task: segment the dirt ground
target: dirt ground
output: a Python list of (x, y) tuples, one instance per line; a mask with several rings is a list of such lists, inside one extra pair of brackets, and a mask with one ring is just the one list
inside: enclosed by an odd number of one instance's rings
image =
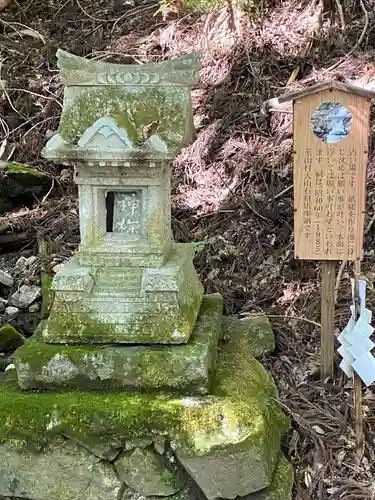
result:
[[(70, 169), (55, 166), (42, 160), (39, 152), (58, 124), (63, 89), (58, 77), (55, 54), (57, 47), (98, 60), (128, 63), (157, 62), (197, 50), (204, 52), (200, 83), (193, 91), (197, 141), (180, 153), (174, 164), (173, 191), (173, 227), (176, 241), (197, 242), (196, 266), (208, 292), (220, 292), (225, 297), (226, 313), (243, 316), (259, 313), (268, 313), (277, 336), (277, 353), (264, 361), (277, 381), (283, 407), (292, 419), (293, 425), (284, 443), (284, 451), (296, 468), (295, 498), (299, 500), (371, 500), (375, 498), (375, 396), (373, 386), (363, 391), (366, 442), (363, 457), (358, 461), (355, 451), (352, 411), (352, 382), (337, 371), (337, 380), (319, 383), (320, 287), (319, 265), (309, 262), (299, 262), (293, 259), (292, 144), (291, 109), (266, 114), (261, 111), (265, 100), (319, 81), (335, 78), (375, 88), (375, 16), (373, 0), (346, 8), (344, 27), (338, 16), (332, 20), (322, 14), (318, 3), (289, 0), (264, 7), (260, 20), (250, 22), (225, 10), (201, 16), (184, 13), (176, 3), (163, 19), (156, 4), (145, 1), (34, 0), (14, 2), (0, 14), (0, 79), (4, 82), (0, 96), (0, 151), (3, 158), (39, 166), (52, 177), (53, 189), (32, 207), (17, 210), (0, 217), (0, 241), (2, 256), (10, 267), (21, 254), (29, 255), (35, 251), (37, 237), (45, 237), (53, 242), (53, 255), (40, 261), (40, 267), (47, 267), (70, 256), (78, 244), (78, 219), (76, 193)], [(374, 221), (375, 179), (374, 156), (372, 151), (368, 168), (366, 229), (364, 269), (369, 280), (368, 307), (375, 310), (375, 293), (372, 286), (375, 276), (375, 228)], [(351, 265), (343, 267), (336, 305), (337, 333), (349, 317)]]

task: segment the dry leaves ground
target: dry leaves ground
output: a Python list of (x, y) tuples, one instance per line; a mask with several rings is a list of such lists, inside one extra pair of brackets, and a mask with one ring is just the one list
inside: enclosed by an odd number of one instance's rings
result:
[[(1, 80), (6, 81), (0, 96), (0, 139), (2, 154), (15, 160), (41, 166), (55, 180), (51, 192), (31, 208), (16, 210), (0, 218), (0, 235), (13, 234), (12, 246), (30, 251), (38, 235), (45, 235), (53, 241), (55, 254), (40, 264), (48, 267), (49, 260), (68, 257), (78, 243), (77, 202), (69, 171), (41, 161), (40, 151), (46, 139), (56, 127), (61, 107), (62, 88), (57, 76), (55, 54), (57, 47), (97, 59), (128, 63), (165, 60), (195, 50), (203, 50), (203, 64), (200, 83), (193, 93), (196, 124), (199, 132), (196, 142), (182, 152), (174, 163), (173, 194), (173, 225), (176, 240), (197, 242), (196, 264), (208, 292), (218, 291), (224, 295), (228, 314), (246, 315), (262, 312), (269, 314), (277, 336), (277, 353), (264, 362), (272, 371), (280, 390), (281, 403), (293, 420), (293, 426), (285, 441), (285, 451), (296, 467), (295, 497), (299, 500), (371, 500), (375, 498), (375, 396), (373, 388), (364, 390), (364, 405), (366, 444), (363, 459), (358, 463), (355, 452), (352, 415), (352, 385), (339, 374), (333, 383), (322, 384), (318, 381), (319, 349), (319, 267), (312, 263), (294, 261), (292, 223), (291, 110), (262, 114), (263, 101), (287, 91), (329, 78), (338, 78), (355, 83), (372, 85), (374, 70), (375, 18), (373, 1), (345, 7), (345, 26), (341, 30), (339, 17), (332, 22), (321, 14), (320, 6), (314, 2), (279, 1), (265, 8), (260, 21), (249, 23), (242, 17), (225, 11), (198, 16), (171, 9), (168, 21), (154, 15), (158, 8), (155, 3), (128, 1), (51, 0), (47, 2), (30, 0), (8, 7), (0, 16)], [(340, 329), (348, 318), (349, 294), (348, 273), (344, 271), (337, 300), (336, 325)], [(366, 235), (366, 256), (363, 266), (371, 283), (375, 279), (374, 228), (371, 223)], [(368, 168), (367, 223), (373, 220), (375, 192), (374, 151)], [(368, 297), (369, 307), (375, 310), (375, 292), (371, 289)], [(18, 255), (13, 252), (5, 257), (14, 261)]]

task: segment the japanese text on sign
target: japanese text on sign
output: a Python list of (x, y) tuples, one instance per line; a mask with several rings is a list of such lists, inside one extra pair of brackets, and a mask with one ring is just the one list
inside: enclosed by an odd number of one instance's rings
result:
[(353, 260), (359, 257), (362, 241), (363, 219), (361, 201), (358, 197), (359, 171), (357, 160), (357, 151), (354, 147), (344, 148), (339, 145), (329, 145), (325, 143), (317, 143), (316, 147), (308, 147), (300, 152), (300, 179), (296, 179), (301, 188), (296, 192), (295, 205), (295, 253), (297, 258), (331, 260)]

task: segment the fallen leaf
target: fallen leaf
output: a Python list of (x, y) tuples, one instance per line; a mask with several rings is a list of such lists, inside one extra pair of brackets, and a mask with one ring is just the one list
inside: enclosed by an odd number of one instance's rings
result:
[(325, 433), (323, 429), (321, 427), (317, 425), (313, 425), (312, 428), (317, 434), (324, 435)]

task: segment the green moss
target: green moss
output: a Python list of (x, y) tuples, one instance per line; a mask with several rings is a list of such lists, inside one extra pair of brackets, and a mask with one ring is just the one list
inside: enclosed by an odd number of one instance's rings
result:
[(75, 345), (74, 347), (55, 345), (57, 344), (48, 344), (41, 341), (41, 336), (45, 322), (41, 322), (33, 336), (27, 340), (23, 348), (15, 353), (15, 361), (19, 360), (23, 363), (28, 363), (33, 371), (46, 364), (54, 357), (57, 352), (62, 355), (67, 357), (71, 360), (73, 364), (81, 360), (84, 355), (93, 352), (97, 352), (96, 348), (89, 345)]
[(53, 307), (47, 323), (48, 329), (48, 333), (46, 333), (46, 340), (54, 340), (55, 338), (61, 340), (67, 340), (71, 339), (76, 342), (89, 342), (95, 339), (106, 339), (110, 342), (115, 340), (118, 336), (116, 326), (112, 324), (103, 322), (93, 317), (87, 312), (78, 312), (72, 308), (72, 303), (59, 300), (55, 300), (56, 309)]
[(9, 352), (14, 350), (20, 346), (24, 343), (24, 337), (18, 332), (14, 326), (8, 323), (0, 326), (0, 351)]
[[(272, 377), (256, 359), (249, 353), (249, 341), (247, 333), (242, 330), (233, 331), (230, 339), (223, 343), (219, 351), (220, 362), (217, 369), (217, 385), (214, 390), (215, 394), (222, 396), (229, 396), (237, 401), (237, 410), (241, 416), (240, 421), (245, 422), (251, 420), (255, 428), (258, 427), (258, 432), (254, 432), (244, 440), (247, 446), (249, 442), (256, 443), (263, 452), (264, 462), (268, 468), (269, 476), (273, 473), (276, 466), (277, 457), (275, 455), (275, 449), (279, 449), (281, 440), (281, 431), (289, 425), (289, 420), (281, 410), (278, 404), (278, 393)], [(233, 377), (229, 375), (234, 372), (242, 373), (242, 377)]]
[(292, 491), (294, 480), (294, 472), (293, 467), (289, 461), (283, 456), (280, 459), (272, 480), (271, 486), (268, 488), (268, 492), (269, 500), (291, 500), (292, 496)]
[(161, 476), (165, 484), (170, 485), (174, 485), (175, 481), (175, 477), (173, 473), (167, 469), (164, 469), (161, 474)]
[[(17, 368), (25, 381), (21, 387), (43, 387), (60, 389), (70, 388), (101, 389), (106, 386), (112, 389), (128, 387), (138, 390), (147, 391), (166, 390), (179, 393), (207, 393), (212, 381), (217, 354), (217, 344), (221, 329), (222, 297), (218, 295), (205, 296), (195, 329), (187, 345), (152, 348), (137, 347), (126, 350), (109, 347), (103, 350), (102, 346), (47, 344), (40, 340), (44, 325), (40, 324), (33, 337), (26, 342), (22, 349), (18, 350), (14, 358)], [(56, 356), (71, 363), (77, 368), (77, 374), (65, 378), (60, 370), (56, 372), (55, 381), (51, 383), (48, 365)], [(93, 373), (103, 375), (96, 378)]]
[(35, 202), (35, 198), (43, 194), (50, 187), (50, 180), (47, 175), (35, 168), (25, 165), (17, 163), (10, 163), (0, 169), (0, 212), (10, 210), (16, 206), (24, 206)]
[(184, 136), (185, 130), (185, 118), (184, 107), (179, 99), (179, 88), (174, 93), (155, 87), (146, 87), (135, 93), (116, 87), (106, 87), (86, 89), (83, 87), (75, 91), (80, 93), (72, 106), (64, 110), (58, 131), (65, 140), (69, 142), (77, 141), (90, 126), (103, 116), (103, 110), (107, 110), (105, 115), (115, 119), (119, 127), (124, 128), (128, 136), (135, 142), (143, 141), (145, 131), (155, 120), (160, 122), (157, 131), (158, 135), (168, 144), (180, 143)]
[(40, 275), (41, 281), (42, 297), (41, 314), (43, 319), (46, 319), (48, 317), (51, 306), (53, 302), (54, 294), (52, 287), (53, 275), (46, 271), (42, 271)]
[[(249, 443), (260, 450), (271, 472), (275, 467), (282, 434), (288, 422), (278, 405), (276, 389), (271, 377), (264, 369), (248, 352), (241, 339), (221, 345), (214, 390), (210, 397), (180, 398), (174, 396), (127, 393), (111, 393), (67, 392), (63, 393), (21, 392), (9, 371), (0, 381), (0, 441), (14, 441), (27, 446), (40, 448), (59, 435), (75, 435), (105, 439), (133, 440), (140, 435), (144, 436), (156, 434), (167, 436), (186, 454), (198, 455), (230, 447), (248, 447)], [(223, 421), (226, 425), (227, 433), (222, 431)]]
[(75, 304), (56, 298), (49, 317), (46, 331), (43, 335), (46, 341), (71, 342), (86, 342), (90, 343), (101, 342), (114, 342), (125, 339), (129, 342), (139, 343), (153, 339), (154, 343), (177, 343), (172, 334), (176, 331), (182, 335), (178, 342), (187, 341), (193, 329), (198, 315), (203, 293), (203, 287), (197, 279), (196, 286), (191, 290), (187, 287), (187, 293), (181, 292), (180, 304), (167, 304), (156, 313), (152, 314), (146, 312), (138, 314), (134, 313), (124, 325), (102, 322), (88, 312), (77, 312)]
[(46, 177), (44, 173), (35, 168), (22, 164), (13, 162), (7, 164), (5, 168), (5, 172), (8, 174), (23, 174), (32, 175), (36, 177), (40, 177), (41, 178)]

